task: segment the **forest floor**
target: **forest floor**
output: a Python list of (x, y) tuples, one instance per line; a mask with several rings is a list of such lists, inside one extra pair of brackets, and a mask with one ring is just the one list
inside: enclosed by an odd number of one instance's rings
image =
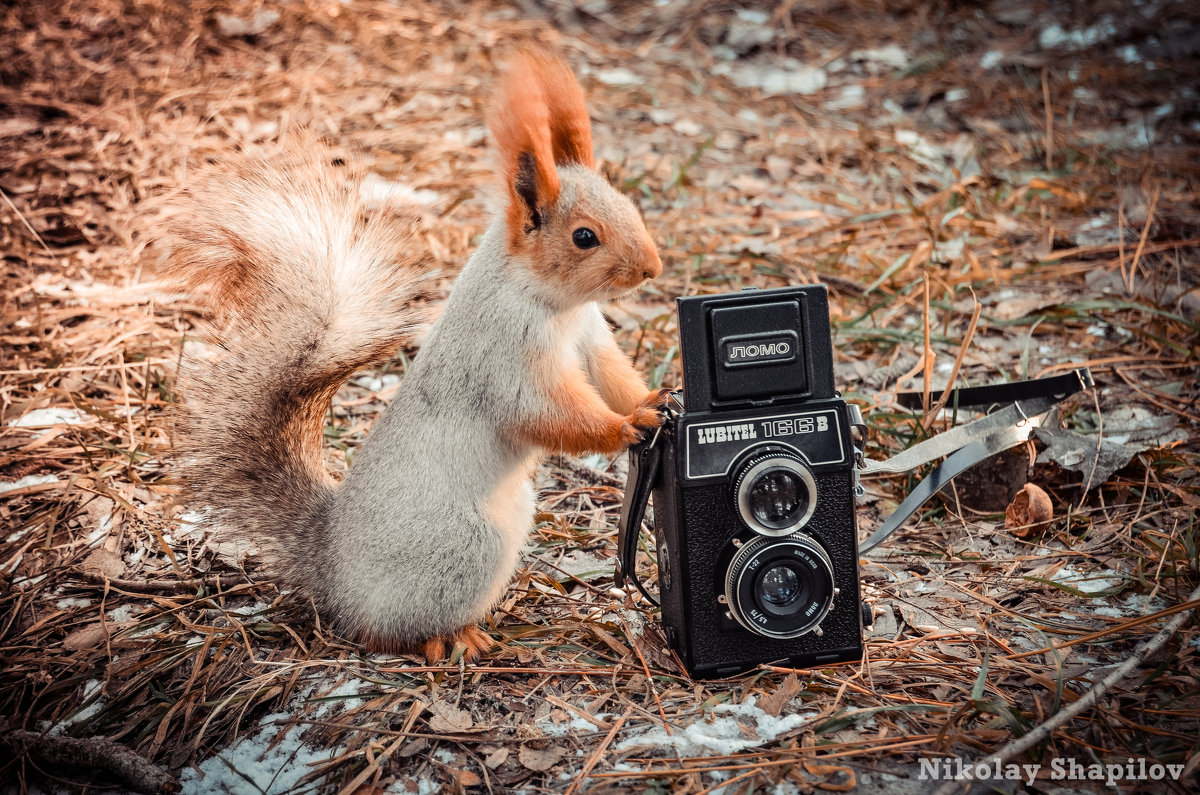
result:
[[(955, 759), (977, 761), (996, 751), (1033, 772), (987, 782), (1003, 789), (1194, 788), (1200, 763), (1200, 521), (1200, 335), (1200, 9), (1184, 0), (909, 2), (489, 2), (20, 0), (0, 8), (0, 341), (0, 787), (15, 791), (359, 792), (925, 792)], [(370, 174), (364, 190), (417, 211), (443, 295), (485, 226), (491, 170), (483, 113), (505, 45), (535, 38), (565, 53), (588, 93), (597, 155), (606, 174), (638, 201), (661, 249), (665, 274), (635, 300), (609, 308), (623, 344), (652, 383), (680, 383), (674, 297), (823, 281), (830, 289), (837, 385), (868, 416), (868, 457), (882, 460), (948, 423), (897, 409), (898, 391), (1011, 381), (1090, 366), (1098, 386), (1069, 400), (1028, 447), (961, 482), (860, 563), (863, 594), (876, 610), (863, 662), (796, 671), (768, 667), (722, 681), (692, 681), (667, 651), (655, 612), (614, 586), (615, 524), (623, 489), (622, 460), (551, 458), (539, 473), (541, 511), (520, 571), (487, 628), (497, 646), (476, 664), (376, 655), (330, 633), (300, 601), (256, 573), (255, 560), (211, 542), (169, 464), (177, 362), (206, 310), (157, 275), (163, 248), (141, 230), (197, 167), (265, 149), (301, 126)], [(404, 356), (355, 377), (339, 394), (326, 430), (329, 468), (339, 473), (404, 375)], [(918, 479), (870, 479), (859, 521), (863, 537)], [(1049, 493), (1053, 519), (1006, 524), (1006, 507), (1027, 480)], [(1108, 691), (1024, 749), (1008, 746), (1099, 688)], [(642, 558), (642, 578), (655, 583), (654, 560)]]

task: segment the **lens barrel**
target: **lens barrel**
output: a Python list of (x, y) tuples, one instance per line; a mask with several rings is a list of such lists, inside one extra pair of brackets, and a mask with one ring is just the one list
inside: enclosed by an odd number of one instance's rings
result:
[(724, 594), (730, 615), (747, 630), (767, 637), (785, 639), (799, 637), (817, 628), (831, 608), (836, 593), (831, 560), (820, 544), (806, 534), (797, 534), (783, 538), (756, 537), (738, 547), (726, 573)]
[(734, 482), (734, 495), (739, 514), (748, 527), (758, 534), (773, 537), (786, 536), (803, 527), (810, 519), (815, 508), (817, 495), (814, 479), (807, 465), (801, 457), (789, 451), (769, 448), (754, 453), (744, 461)]

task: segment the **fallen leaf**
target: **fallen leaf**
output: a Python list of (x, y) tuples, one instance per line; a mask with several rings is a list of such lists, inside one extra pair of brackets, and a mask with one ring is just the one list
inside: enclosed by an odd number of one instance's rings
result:
[(1062, 468), (1082, 474), (1086, 488), (1093, 488), (1104, 483), (1114, 472), (1128, 464), (1135, 455), (1143, 450), (1143, 446), (1118, 444), (1102, 437), (1098, 447), (1096, 437), (1083, 435), (1069, 430), (1044, 427), (1036, 428), (1035, 436), (1048, 446), (1042, 455)]
[(518, 751), (518, 759), (522, 765), (528, 769), (538, 772), (543, 772), (553, 767), (562, 759), (564, 752), (560, 747), (551, 745), (541, 749), (536, 748), (529, 744), (523, 744)]
[(427, 738), (419, 738), (406, 744), (397, 752), (400, 757), (407, 758), (414, 756), (427, 750), (430, 744)]
[(509, 758), (509, 750), (506, 748), (499, 748), (487, 756), (484, 761), (487, 767), (494, 770), (501, 766)]
[(441, 733), (452, 733), (470, 730), (473, 726), (474, 722), (469, 712), (453, 705), (448, 702), (439, 700), (432, 703), (429, 708), (432, 714), (428, 721), (429, 729)]
[(126, 567), (122, 558), (113, 552), (102, 548), (94, 550), (83, 562), (81, 568), (86, 572), (112, 579), (120, 578), (125, 573)]
[(795, 674), (789, 674), (774, 692), (762, 697), (756, 705), (767, 714), (773, 717), (778, 717), (786, 705), (805, 688)]
[(480, 776), (469, 770), (458, 770), (453, 774), (457, 788), (461, 788), (476, 787), (482, 785), (482, 780)]
[(72, 651), (95, 648), (103, 644), (108, 636), (108, 632), (103, 624), (95, 623), (76, 630), (71, 633), (63, 640), (62, 645), (64, 649)]

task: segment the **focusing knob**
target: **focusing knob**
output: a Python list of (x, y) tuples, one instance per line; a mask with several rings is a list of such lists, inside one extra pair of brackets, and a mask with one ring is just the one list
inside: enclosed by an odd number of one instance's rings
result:
[(869, 627), (873, 625), (873, 610), (870, 604), (862, 601), (861, 606), (862, 622), (864, 626)]
[(767, 448), (755, 452), (743, 462), (733, 485), (735, 500), (740, 516), (749, 529), (760, 535), (771, 537), (787, 536), (800, 529), (809, 521), (816, 507), (817, 496), (815, 482), (806, 461), (798, 454), (778, 448)]

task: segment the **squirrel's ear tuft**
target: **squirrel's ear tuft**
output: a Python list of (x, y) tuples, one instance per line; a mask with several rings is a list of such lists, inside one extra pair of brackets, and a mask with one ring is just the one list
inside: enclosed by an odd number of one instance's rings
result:
[(488, 119), (498, 153), (500, 170), (509, 199), (509, 227), (515, 241), (523, 233), (540, 226), (540, 208), (546, 208), (557, 200), (561, 187), (555, 166), (572, 164), (593, 167), (590, 124), (581, 87), (563, 60), (543, 51), (525, 50), (516, 54), (502, 80)]
[(541, 80), (549, 109), (551, 135), (554, 158), (557, 165), (577, 164), (591, 168), (594, 166), (590, 124), (582, 89), (571, 71), (562, 60), (545, 54), (536, 56)]
[(509, 201), (508, 217), (510, 233), (515, 241), (524, 232), (540, 225), (539, 207), (547, 206), (557, 200), (561, 186), (555, 169), (551, 133), (550, 110), (539, 72), (537, 59), (522, 52), (515, 58), (500, 82), (499, 90), (487, 119), (497, 148), (500, 171)]

